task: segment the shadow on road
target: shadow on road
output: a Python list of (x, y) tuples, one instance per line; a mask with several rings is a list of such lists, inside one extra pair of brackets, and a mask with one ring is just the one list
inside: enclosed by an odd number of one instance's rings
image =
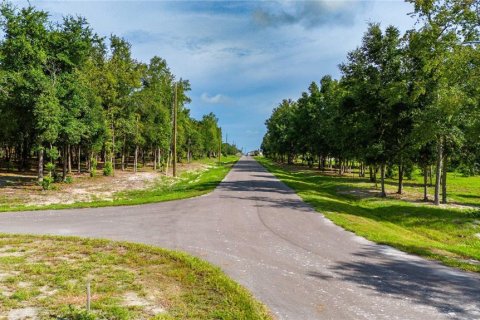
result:
[(272, 179), (270, 180), (249, 180), (239, 181), (237, 180), (233, 182), (225, 181), (221, 182), (218, 188), (221, 191), (227, 191), (250, 192), (260, 192), (258, 193), (266, 192), (282, 194), (295, 194), (292, 190), (288, 188), (281, 183)]
[(420, 306), (433, 307), (443, 313), (458, 319), (480, 319), (480, 278), (472, 277), (468, 274), (463, 274), (443, 267), (433, 268), (430, 263), (419, 260), (410, 260), (381, 252), (382, 248), (388, 250), (393, 250), (386, 246), (374, 247), (368, 247), (364, 251), (354, 254), (362, 260), (351, 262), (340, 262), (328, 269), (333, 272), (334, 276), (326, 275), (319, 271), (309, 271), (307, 275), (323, 280), (329, 280), (336, 278), (353, 283), (372, 290), (372, 294), (380, 296), (384, 295), (403, 300), (408, 299)]

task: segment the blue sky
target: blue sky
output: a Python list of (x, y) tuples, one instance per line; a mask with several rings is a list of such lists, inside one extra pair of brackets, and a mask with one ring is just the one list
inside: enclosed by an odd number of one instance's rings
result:
[(412, 9), (411, 5), (402, 1), (206, 1), (30, 1), (33, 5), (50, 12), (53, 20), (60, 19), (62, 15), (70, 14), (85, 16), (97, 34), (107, 36), (112, 33), (123, 37), (131, 42), (134, 58), (147, 62), (155, 54), (166, 59), (173, 73), (179, 77), (190, 80), (192, 87), (190, 94), (192, 102), (189, 106), (192, 115), (197, 118), (209, 112), (214, 112), (218, 117), (224, 133), (228, 134), (229, 142), (235, 141), (239, 147), (247, 151), (258, 148), (265, 132), (264, 123), (275, 106), (285, 98), (297, 99), (312, 81), (318, 81), (326, 73), (338, 78), (339, 74), (337, 65), (345, 60), (347, 52), (358, 46), (368, 22), (378, 22), (385, 26), (393, 24), (403, 31), (413, 27), (415, 21), (407, 15)]

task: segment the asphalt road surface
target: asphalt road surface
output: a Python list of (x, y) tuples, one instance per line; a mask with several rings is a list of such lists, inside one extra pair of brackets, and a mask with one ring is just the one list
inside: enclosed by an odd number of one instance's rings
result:
[(266, 304), (279, 319), (480, 319), (480, 277), (476, 274), (463, 272), (368, 241), (336, 226), (301, 200), (296, 194), (251, 158), (243, 157), (214, 192), (204, 196), (185, 200), (138, 206), (10, 213), (0, 214), (0, 232), (87, 236), (140, 242), (188, 252), (219, 266), (234, 279), (252, 291), (257, 298)]

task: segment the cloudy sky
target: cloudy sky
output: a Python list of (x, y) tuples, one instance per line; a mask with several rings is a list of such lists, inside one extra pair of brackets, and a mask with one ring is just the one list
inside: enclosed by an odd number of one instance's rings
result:
[(228, 134), (228, 142), (235, 142), (246, 151), (259, 148), (265, 129), (264, 123), (275, 106), (284, 98), (297, 99), (313, 80), (318, 82), (325, 73), (339, 77), (337, 65), (344, 60), (347, 52), (357, 47), (369, 22), (379, 22), (384, 26), (392, 24), (404, 31), (414, 26), (414, 20), (407, 15), (412, 9), (411, 5), (400, 0), (384, 1), (241, 1), (133, 1), (30, 1), (37, 7), (49, 11), (53, 20), (68, 14), (85, 16), (97, 34), (107, 36), (113, 33), (123, 37), (132, 43), (132, 51), (136, 59), (146, 62), (155, 55), (165, 58), (174, 74), (190, 81), (192, 86), (190, 107), (193, 117), (200, 118), (204, 113), (213, 112), (218, 116), (224, 133)]

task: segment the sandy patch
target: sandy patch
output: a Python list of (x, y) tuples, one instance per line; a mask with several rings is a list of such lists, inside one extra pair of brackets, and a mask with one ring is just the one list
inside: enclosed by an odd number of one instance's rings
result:
[(157, 305), (146, 299), (139, 296), (134, 292), (127, 292), (124, 296), (124, 304), (125, 306), (134, 307), (140, 307), (144, 309), (146, 311), (154, 315), (165, 312), (165, 309), (161, 306)]
[(40, 298), (48, 297), (56, 294), (58, 291), (57, 289), (53, 289), (48, 286), (44, 286), (39, 288), (40, 294), (41, 292)]
[(38, 311), (36, 308), (29, 307), (25, 308), (14, 309), (9, 312), (8, 315), (7, 319), (10, 320), (20, 320), (33, 319), (37, 319), (37, 315)]
[(21, 257), (26, 255), (26, 252), (24, 251), (10, 251), (6, 250), (8, 251), (0, 252), (0, 257)]
[[(37, 184), (35, 174), (33, 171), (27, 174), (9, 173), (0, 173), (0, 204), (3, 203), (9, 205), (13, 203), (31, 205), (71, 204), (77, 202), (89, 202), (97, 200), (101, 200), (112, 201), (117, 193), (130, 190), (138, 190), (152, 188), (160, 179), (164, 179), (170, 184), (174, 183), (177, 179), (165, 179), (165, 174), (165, 172), (153, 171), (151, 167), (147, 167), (136, 173), (132, 172), (130, 167), (128, 171), (115, 170), (115, 177), (105, 177), (101, 175), (102, 171), (98, 169), (98, 176), (91, 178), (88, 173), (71, 173), (74, 181), (72, 184), (55, 184), (57, 189), (45, 191)], [(199, 163), (191, 163), (189, 164), (178, 164), (177, 171), (180, 172), (206, 170), (209, 166)], [(171, 176), (171, 167), (169, 171), (169, 176)]]

